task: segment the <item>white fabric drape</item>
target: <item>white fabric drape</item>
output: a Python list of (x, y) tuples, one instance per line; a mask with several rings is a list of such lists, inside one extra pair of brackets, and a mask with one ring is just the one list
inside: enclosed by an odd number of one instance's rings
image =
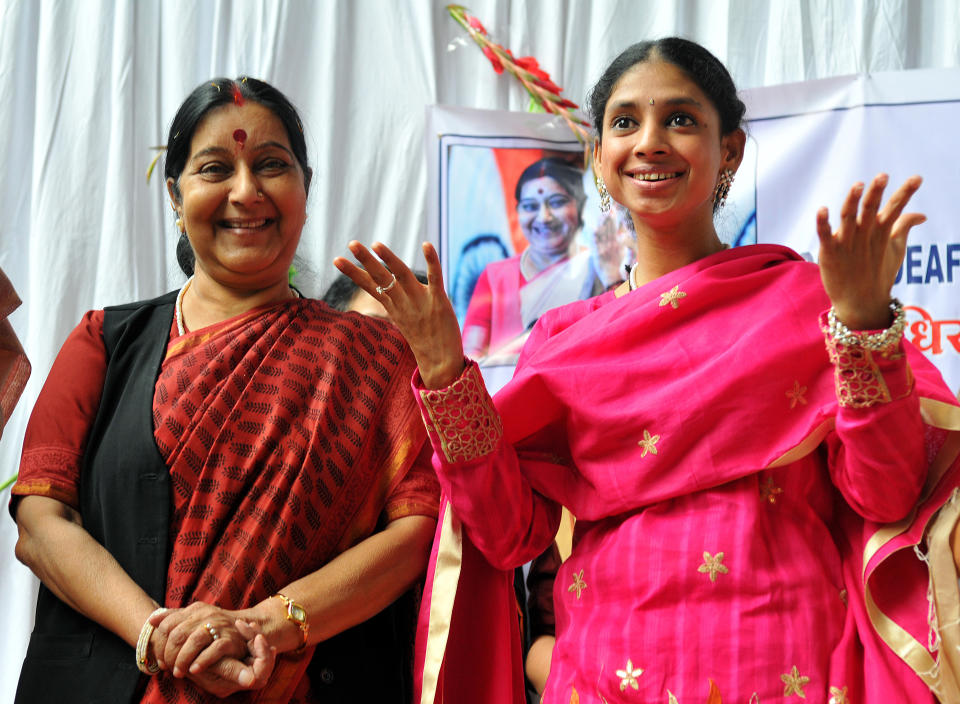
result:
[[(181, 283), (174, 256), (175, 233), (160, 168), (149, 185), (143, 175), (180, 102), (197, 83), (215, 76), (250, 75), (267, 79), (285, 92), (301, 110), (314, 173), (301, 252), (315, 274), (303, 286), (314, 295), (334, 277), (331, 261), (350, 239), (384, 241), (412, 261), (425, 232), (424, 106), (434, 103), (523, 111), (528, 100), (512, 79), (497, 77), (477, 48), (448, 16), (441, 1), (409, 0), (0, 0), (0, 263), (25, 303), (11, 320), (33, 364), (34, 375), (0, 442), (0, 480), (15, 472), (28, 414), (61, 342), (87, 309), (154, 296)], [(580, 102), (606, 63), (628, 43), (678, 33), (703, 43), (727, 64), (739, 86), (746, 88), (857, 73), (960, 65), (960, 4), (952, 0), (592, 0), (471, 0), (468, 5), (498, 41), (520, 55), (534, 55), (573, 101)], [(0, 520), (0, 592), (4, 597), (0, 620), (0, 702), (11, 701), (32, 619), (36, 580), (13, 559), (14, 523)]]

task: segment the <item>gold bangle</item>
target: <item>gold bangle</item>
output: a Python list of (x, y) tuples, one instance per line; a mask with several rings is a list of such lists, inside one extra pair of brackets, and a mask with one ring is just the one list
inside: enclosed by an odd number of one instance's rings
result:
[(304, 607), (281, 593), (277, 593), (270, 598), (279, 598), (284, 604), (286, 608), (286, 619), (297, 624), (301, 631), (302, 637), (302, 644), (292, 653), (297, 654), (301, 652), (307, 647), (309, 627), (307, 620), (307, 615)]
[(150, 638), (154, 630), (154, 626), (150, 624), (150, 618), (159, 613), (164, 613), (167, 609), (160, 607), (150, 614), (143, 626), (139, 635), (135, 653), (136, 664), (139, 670), (146, 675), (155, 675), (160, 669), (155, 661), (151, 662), (148, 660), (147, 653)]

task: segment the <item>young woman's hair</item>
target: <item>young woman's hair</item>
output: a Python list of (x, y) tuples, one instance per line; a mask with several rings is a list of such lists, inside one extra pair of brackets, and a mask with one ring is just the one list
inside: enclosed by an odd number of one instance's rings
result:
[(733, 80), (724, 65), (709, 51), (697, 43), (678, 37), (667, 37), (656, 40), (640, 42), (632, 45), (625, 50), (609, 65), (588, 95), (589, 111), (599, 138), (602, 139), (603, 119), (607, 103), (614, 87), (624, 73), (634, 66), (652, 60), (660, 60), (673, 64), (685, 72), (698, 86), (710, 100), (719, 113), (721, 124), (721, 134), (728, 134), (741, 126), (746, 107), (739, 98)]
[[(296, 110), (283, 93), (264, 81), (248, 77), (240, 77), (235, 80), (224, 78), (215, 78), (199, 85), (188, 95), (179, 108), (170, 127), (164, 163), (164, 177), (173, 179), (173, 189), (176, 199), (180, 200), (179, 179), (190, 155), (190, 147), (194, 133), (206, 115), (211, 111), (222, 106), (250, 101), (266, 107), (280, 120), (286, 132), (291, 149), (304, 174), (305, 188), (309, 188), (311, 174), (302, 124)], [(181, 268), (188, 276), (193, 274), (195, 262), (193, 251), (185, 234), (181, 234), (177, 247), (177, 258)]]

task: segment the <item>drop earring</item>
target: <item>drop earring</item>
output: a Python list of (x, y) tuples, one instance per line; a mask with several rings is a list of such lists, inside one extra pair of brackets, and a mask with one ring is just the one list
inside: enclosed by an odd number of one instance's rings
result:
[(600, 196), (599, 208), (602, 213), (606, 213), (610, 211), (611, 203), (611, 199), (603, 178), (599, 174), (596, 178), (596, 186)]
[(724, 168), (720, 172), (718, 181), (715, 188), (714, 195), (714, 210), (718, 210), (725, 205), (729, 192), (734, 180), (735, 173), (732, 169)]

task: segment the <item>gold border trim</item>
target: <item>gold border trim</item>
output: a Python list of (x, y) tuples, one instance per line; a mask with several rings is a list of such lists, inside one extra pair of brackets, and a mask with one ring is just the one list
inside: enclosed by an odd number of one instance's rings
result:
[[(960, 641), (960, 592), (957, 581), (957, 571), (950, 546), (950, 536), (960, 516), (960, 502), (956, 501), (956, 488), (949, 501), (928, 519), (922, 533), (928, 536), (928, 566), (930, 574), (930, 597), (935, 608), (941, 642), (939, 663), (931, 654), (929, 650), (901, 626), (880, 610), (873, 599), (869, 585), (869, 577), (879, 567), (879, 563), (868, 572), (869, 563), (892, 540), (907, 530), (916, 518), (916, 508), (907, 518), (879, 529), (869, 538), (864, 549), (861, 574), (868, 617), (879, 636), (929, 687), (941, 702), (960, 702), (960, 655), (956, 651)], [(927, 480), (921, 496), (921, 502), (931, 495), (960, 454), (960, 434), (952, 433), (946, 440), (929, 468)], [(921, 402), (921, 412), (927, 424), (949, 430), (960, 429), (960, 407), (924, 398)]]
[(809, 454), (816, 448), (835, 426), (835, 419), (831, 417), (823, 421), (816, 427), (802, 440), (792, 448), (768, 464), (764, 469), (786, 466), (801, 459)]
[(925, 423), (942, 429), (954, 431), (960, 431), (960, 406), (931, 399), (925, 398), (920, 398), (921, 411), (921, 415)]
[(462, 564), (462, 529), (460, 521), (454, 516), (452, 506), (445, 500), (430, 600), (427, 635), (422, 675), (421, 704), (434, 704), (439, 684), (439, 678), (450, 630), (452, 615)]

